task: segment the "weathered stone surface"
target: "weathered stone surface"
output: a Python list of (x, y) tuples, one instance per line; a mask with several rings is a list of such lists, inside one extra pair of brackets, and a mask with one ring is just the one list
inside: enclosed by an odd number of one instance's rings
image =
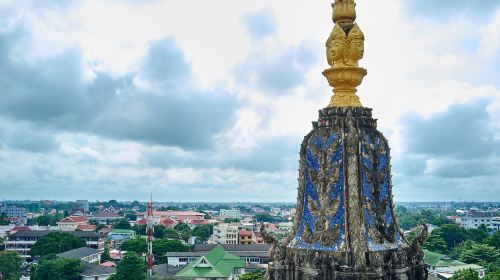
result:
[[(313, 124), (314, 129), (305, 137), (301, 147), (297, 209), (294, 225), (288, 238), (279, 242), (274, 241), (268, 234), (264, 237), (274, 242), (271, 252), (271, 261), (266, 278), (271, 279), (427, 279), (427, 272), (423, 260), (423, 254), (417, 243), (408, 244), (396, 223), (393, 207), (389, 147), (386, 139), (376, 128), (376, 121), (372, 118), (371, 109), (360, 107), (329, 107), (319, 111), (319, 120)], [(416, 241), (421, 242), (424, 237), (418, 237)]]

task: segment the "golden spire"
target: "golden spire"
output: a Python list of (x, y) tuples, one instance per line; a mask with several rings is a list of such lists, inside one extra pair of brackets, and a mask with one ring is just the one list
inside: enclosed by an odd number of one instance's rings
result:
[(328, 63), (331, 67), (323, 72), (334, 92), (329, 105), (331, 107), (362, 107), (359, 98), (356, 94), (357, 90), (356, 87), (360, 85), (364, 77), (367, 73), (366, 69), (358, 67), (358, 61), (364, 56), (364, 35), (359, 26), (355, 23), (356, 15), (354, 0), (337, 0), (332, 4), (333, 10), (333, 20), (335, 25), (326, 43), (326, 53)]

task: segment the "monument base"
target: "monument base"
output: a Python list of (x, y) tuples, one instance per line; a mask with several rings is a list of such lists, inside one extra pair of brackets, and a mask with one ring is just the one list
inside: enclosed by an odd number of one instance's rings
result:
[(366, 266), (357, 268), (349, 265), (349, 255), (346, 253), (328, 252), (308, 250), (293, 249), (278, 245), (272, 251), (274, 261), (269, 264), (266, 279), (271, 280), (372, 280), (422, 280), (427, 279), (427, 270), (425, 264), (420, 260), (424, 259), (422, 250), (415, 246), (410, 247), (384, 251), (366, 253)]

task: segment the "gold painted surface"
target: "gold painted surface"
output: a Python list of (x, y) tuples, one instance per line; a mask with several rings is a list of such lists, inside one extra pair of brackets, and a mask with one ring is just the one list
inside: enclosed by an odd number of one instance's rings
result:
[(359, 26), (355, 23), (356, 15), (354, 0), (336, 0), (333, 6), (333, 20), (335, 25), (326, 43), (326, 54), (328, 63), (331, 67), (323, 72), (333, 90), (334, 94), (331, 99), (329, 106), (346, 107), (362, 107), (361, 103), (356, 93), (356, 87), (360, 85), (364, 77), (367, 73), (366, 69), (362, 68), (358, 66), (358, 61), (362, 59), (364, 55), (364, 35)]

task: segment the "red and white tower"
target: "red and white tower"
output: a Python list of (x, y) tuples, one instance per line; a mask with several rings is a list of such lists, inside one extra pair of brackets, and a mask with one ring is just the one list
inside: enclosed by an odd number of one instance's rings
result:
[(147, 228), (148, 240), (147, 244), (148, 248), (147, 256), (148, 262), (148, 273), (149, 277), (152, 277), (153, 257), (152, 243), (153, 239), (153, 208), (152, 193), (151, 196), (150, 202), (147, 203)]

